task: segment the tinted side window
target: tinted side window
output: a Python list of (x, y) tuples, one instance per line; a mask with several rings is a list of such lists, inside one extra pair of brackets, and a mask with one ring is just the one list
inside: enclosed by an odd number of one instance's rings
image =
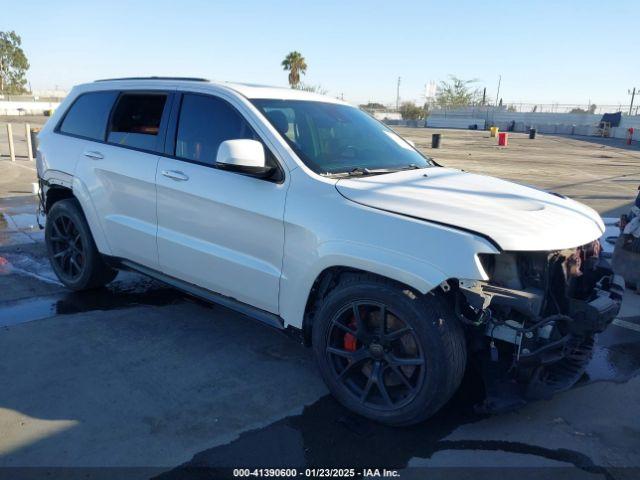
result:
[(120, 97), (112, 117), (107, 142), (116, 144), (151, 150), (156, 150), (158, 133), (163, 112), (167, 98), (167, 94), (124, 94)]
[(94, 92), (83, 94), (77, 98), (66, 114), (60, 127), (61, 132), (80, 136), (97, 140), (104, 140), (106, 127), (110, 111), (117, 95), (117, 92)]
[(183, 97), (178, 126), (175, 156), (211, 165), (215, 164), (219, 145), (224, 141), (234, 139), (258, 139), (252, 129), (242, 117), (231, 106), (221, 99), (209, 96), (186, 94)]

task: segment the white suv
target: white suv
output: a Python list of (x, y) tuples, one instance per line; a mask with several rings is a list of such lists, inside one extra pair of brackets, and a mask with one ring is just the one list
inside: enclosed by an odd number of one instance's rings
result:
[(433, 414), (450, 398), (470, 368), (482, 374), (488, 388), (484, 408), (497, 411), (569, 387), (579, 379), (594, 343), (594, 334), (604, 329), (618, 312), (623, 284), (599, 257), (599, 239), (605, 227), (594, 210), (562, 196), (492, 178), (440, 166), (388, 128), (360, 110), (335, 99), (297, 90), (212, 82), (200, 79), (153, 77), (99, 81), (75, 87), (40, 133), (37, 163), (41, 187), (41, 213), (46, 216), (45, 239), (53, 268), (63, 283), (75, 291), (98, 287), (114, 279), (117, 269), (134, 269), (195, 295), (239, 311), (279, 329), (298, 329), (313, 348), (322, 376), (335, 397), (352, 410), (383, 423), (398, 425), (415, 423)]

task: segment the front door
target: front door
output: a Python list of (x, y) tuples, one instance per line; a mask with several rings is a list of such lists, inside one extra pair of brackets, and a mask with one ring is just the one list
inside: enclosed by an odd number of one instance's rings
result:
[(219, 145), (226, 140), (244, 138), (258, 138), (239, 112), (224, 100), (210, 95), (183, 94), (176, 131), (174, 158), (161, 157), (157, 168), (158, 230), (157, 241), (161, 270), (166, 274), (243, 302), (272, 313), (278, 314), (278, 296), (284, 246), (284, 209), (287, 183), (261, 179), (216, 168), (215, 162)]

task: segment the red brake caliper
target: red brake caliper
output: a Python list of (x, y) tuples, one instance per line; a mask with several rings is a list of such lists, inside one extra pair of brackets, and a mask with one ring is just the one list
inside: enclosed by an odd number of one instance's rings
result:
[[(357, 339), (353, 334), (349, 333), (345, 333), (343, 340), (343, 346), (346, 351), (354, 352), (356, 349)], [(348, 327), (354, 330), (358, 327), (356, 325), (355, 316), (349, 320)]]

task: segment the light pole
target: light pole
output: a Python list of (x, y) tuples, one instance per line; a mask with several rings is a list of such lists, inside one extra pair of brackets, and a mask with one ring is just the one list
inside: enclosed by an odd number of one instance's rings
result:
[(401, 77), (398, 77), (397, 83), (397, 87), (396, 106), (396, 111), (400, 110), (399, 109), (399, 101), (400, 97), (399, 90), (400, 89)]
[(629, 111), (629, 116), (633, 115), (632, 114), (634, 100), (636, 92), (636, 88), (635, 86), (632, 90), (628, 90), (628, 94), (632, 95), (631, 96), (631, 101)]

